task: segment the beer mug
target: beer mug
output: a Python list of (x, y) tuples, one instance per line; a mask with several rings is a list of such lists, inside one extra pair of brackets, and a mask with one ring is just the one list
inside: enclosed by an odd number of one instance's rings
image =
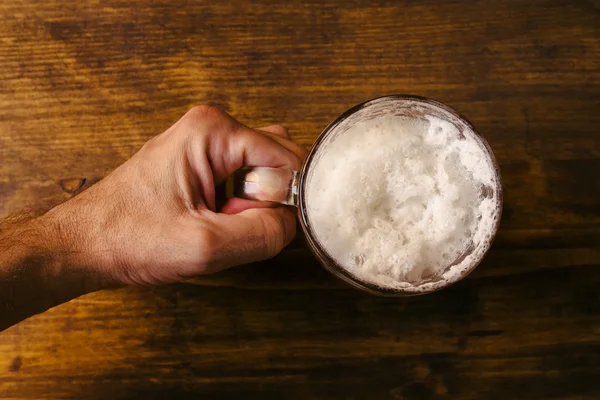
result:
[[(436, 101), (416, 96), (402, 95), (391, 95), (370, 100), (352, 107), (328, 125), (315, 141), (302, 167), (299, 171), (265, 167), (256, 167), (238, 171), (233, 178), (233, 195), (240, 198), (280, 203), (297, 207), (300, 222), (310, 249), (327, 271), (353, 286), (373, 294), (391, 296), (405, 296), (429, 293), (446, 287), (462, 279), (476, 267), (485, 256), (498, 229), (502, 203), (502, 192), (499, 169), (491, 149), (486, 141), (476, 133), (469, 123), (450, 108)], [(452, 124), (460, 134), (469, 131), (487, 156), (495, 175), (496, 187), (491, 188), (494, 194), (497, 213), (495, 220), (483, 242), (473, 243), (457, 258), (449, 262), (447, 267), (417, 285), (408, 285), (398, 288), (384, 287), (357, 277), (335, 259), (315, 234), (314, 227), (320, 221), (312, 221), (307, 210), (306, 186), (312, 177), (312, 168), (334, 139), (359, 122), (371, 120), (386, 115), (418, 119), (422, 119), (426, 116), (432, 116)], [(451, 276), (444, 277), (446, 271), (457, 265), (471, 255), (472, 259), (466, 268)]]

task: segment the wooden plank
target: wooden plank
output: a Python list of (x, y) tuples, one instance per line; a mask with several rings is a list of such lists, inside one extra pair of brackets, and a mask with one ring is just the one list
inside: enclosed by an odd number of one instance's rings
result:
[(185, 283), (152, 289), (130, 288), (91, 294), (53, 309), (0, 333), (0, 397), (4, 399), (53, 398), (249, 398), (542, 399), (596, 399), (600, 397), (600, 301), (597, 288), (600, 283), (600, 134), (600, 5), (597, 1), (537, 0), (316, 1), (226, 2), (75, 0), (41, 2), (4, 0), (0, 6), (0, 217), (17, 212), (42, 210), (71, 197), (60, 184), (64, 179), (94, 183), (132, 155), (148, 139), (166, 129), (194, 104), (218, 105), (252, 127), (278, 123), (288, 126), (294, 138), (309, 147), (327, 123), (356, 103), (388, 93), (411, 93), (439, 99), (465, 115), (492, 146), (500, 164), (506, 194), (500, 232), (487, 258), (465, 281), (439, 293), (401, 300), (372, 297), (358, 292), (331, 278), (306, 248), (302, 233), (278, 258)]

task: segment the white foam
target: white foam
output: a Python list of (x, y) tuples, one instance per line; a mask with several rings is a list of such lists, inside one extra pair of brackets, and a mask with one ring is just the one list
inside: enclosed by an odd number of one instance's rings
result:
[(417, 291), (427, 291), (459, 278), (463, 272), (477, 264), (488, 246), (486, 238), (494, 228), (499, 212), (496, 175), (493, 164), (484, 146), (474, 133), (464, 126), (461, 133), (454, 124), (432, 116), (417, 118), (383, 115), (374, 119), (358, 121), (320, 146), (308, 173), (306, 184), (306, 203), (309, 222), (318, 240), (329, 255), (358, 279), (381, 287)]

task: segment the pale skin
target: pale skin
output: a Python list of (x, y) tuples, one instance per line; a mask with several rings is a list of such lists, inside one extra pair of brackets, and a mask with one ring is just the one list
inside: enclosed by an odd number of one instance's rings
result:
[(292, 141), (285, 128), (275, 125), (259, 129), (250, 129), (220, 110), (205, 105), (193, 108), (165, 132), (151, 139), (131, 158), (98, 183), (38, 218), (0, 225), (0, 330), (35, 314), (89, 292), (127, 285), (155, 285), (175, 282), (275, 256), (293, 239), (297, 228), (294, 208), (268, 203), (232, 198), (217, 209), (216, 187), (235, 171), (243, 167), (264, 166), (299, 170), (307, 151)]

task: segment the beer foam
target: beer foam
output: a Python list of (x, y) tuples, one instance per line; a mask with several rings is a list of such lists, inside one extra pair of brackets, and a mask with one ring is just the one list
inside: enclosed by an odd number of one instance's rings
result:
[(360, 120), (323, 142), (317, 150), (308, 172), (305, 185), (306, 210), (309, 224), (316, 238), (326, 253), (358, 280), (386, 288), (417, 292), (433, 290), (458, 279), (478, 263), (487, 249), (499, 217), (500, 206), (497, 177), (492, 159), (480, 138), (465, 125), (459, 126), (434, 116), (411, 117), (381, 115), (369, 120)]

